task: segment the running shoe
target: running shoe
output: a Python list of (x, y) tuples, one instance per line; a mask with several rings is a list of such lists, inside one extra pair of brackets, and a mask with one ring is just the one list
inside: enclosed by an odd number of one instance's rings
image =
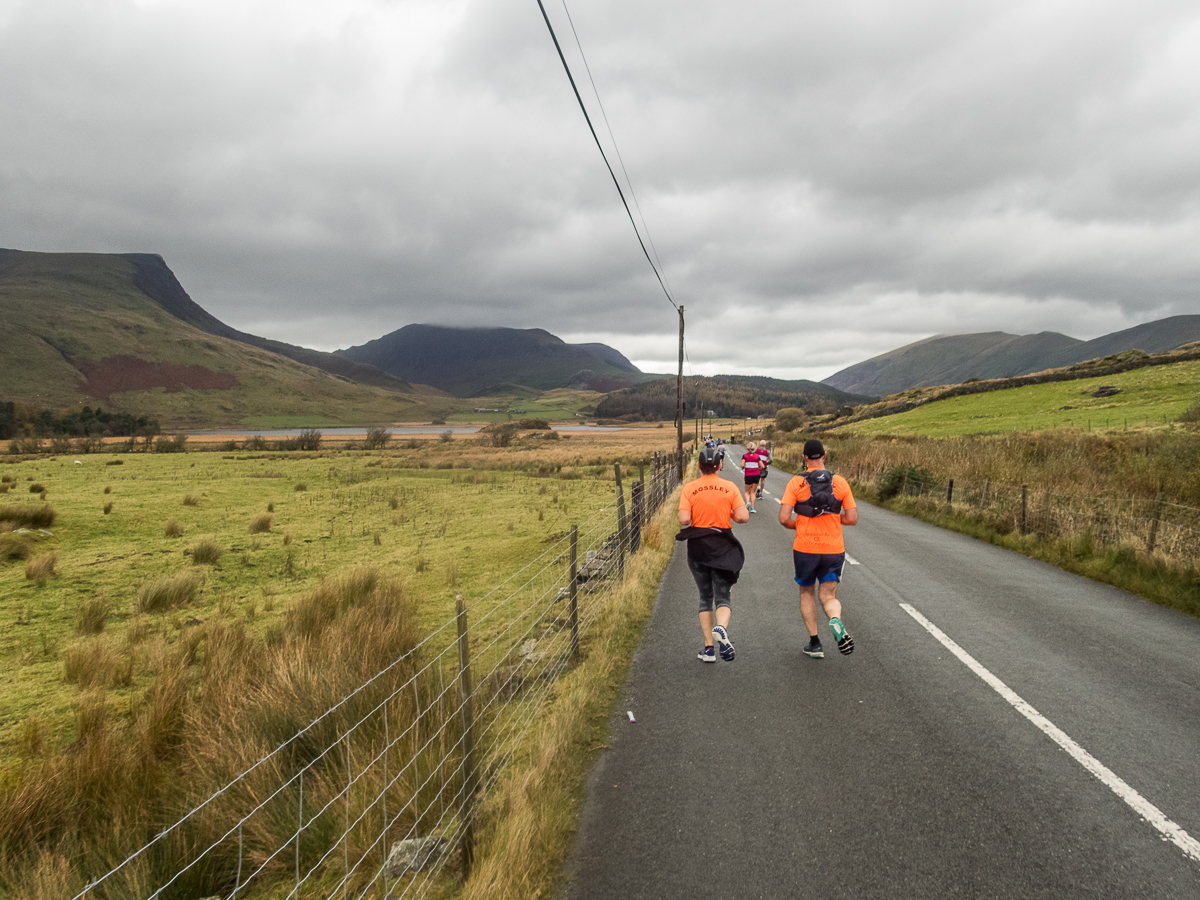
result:
[(735, 650), (733, 645), (729, 638), (725, 627), (717, 625), (713, 629), (713, 634), (721, 659), (727, 662), (732, 662), (735, 658)]
[(804, 647), (802, 652), (814, 659), (820, 659), (824, 658), (823, 648), (819, 640), (812, 638), (808, 644)]
[(848, 655), (852, 653), (854, 648), (854, 641), (849, 635), (840, 619), (835, 617), (830, 619), (829, 625), (832, 633), (835, 638), (839, 652), (844, 655)]
[(716, 654), (712, 646), (707, 646), (700, 651), (697, 655), (699, 660), (706, 663), (716, 663)]
[(756, 495), (756, 499), (761, 499), (763, 496), (763, 492), (761, 488), (757, 491)]
[(756, 513), (756, 509), (752, 506), (751, 505), (748, 509), (749, 514), (750, 513)]

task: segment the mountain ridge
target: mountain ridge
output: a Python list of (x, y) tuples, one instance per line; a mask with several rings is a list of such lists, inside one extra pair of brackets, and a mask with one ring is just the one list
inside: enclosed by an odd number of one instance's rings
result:
[(964, 383), (971, 380), (1016, 377), (1062, 367), (1135, 349), (1151, 353), (1161, 353), (1200, 339), (1200, 315), (1181, 315), (1155, 321), (1085, 341), (1055, 332), (1015, 335), (1004, 332), (989, 332), (960, 335), (934, 335), (845, 368), (820, 382), (843, 390), (871, 396), (886, 396), (915, 388)]

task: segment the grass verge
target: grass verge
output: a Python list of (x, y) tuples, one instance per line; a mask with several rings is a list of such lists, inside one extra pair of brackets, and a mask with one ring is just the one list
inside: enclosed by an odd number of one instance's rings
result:
[(660, 582), (674, 548), (673, 533), (679, 491), (670, 496), (644, 532), (643, 548), (627, 565), (625, 582), (608, 596), (598, 618), (607, 625), (582, 639), (580, 663), (558, 680), (553, 697), (480, 809), (477, 864), (458, 896), (464, 900), (529, 900), (552, 895), (562, 878), (564, 865), (581, 811), (587, 774), (606, 741), (608, 726), (642, 630), (651, 613)]
[(1194, 568), (1182, 568), (1171, 565), (1159, 557), (1125, 546), (1094, 547), (1088, 535), (1042, 540), (1035, 534), (1025, 534), (998, 528), (992, 520), (927, 498), (899, 498), (881, 501), (873, 488), (860, 484), (854, 484), (855, 497), (882, 507), (1049, 563), (1065, 570), (1136, 594), (1157, 603), (1200, 618), (1200, 573)]

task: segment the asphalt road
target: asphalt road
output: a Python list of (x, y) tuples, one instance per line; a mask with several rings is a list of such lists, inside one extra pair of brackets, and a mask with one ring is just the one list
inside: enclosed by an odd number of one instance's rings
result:
[[(790, 536), (776, 521), (787, 476), (773, 468), (758, 514), (735, 531), (747, 549), (747, 565), (735, 590), (730, 636), (738, 653), (734, 663), (700, 663), (696, 592), (680, 545), (666, 574), (611, 728), (611, 739), (594, 772), (561, 900), (724, 897), (1200, 898), (1200, 621), (1015, 554), (860, 503), (860, 524), (846, 533), (850, 558), (839, 594), (856, 652), (841, 658), (822, 623), (826, 660), (811, 660), (799, 652), (806, 639), (791, 569)], [(728, 465), (723, 475), (740, 482), (740, 472)]]

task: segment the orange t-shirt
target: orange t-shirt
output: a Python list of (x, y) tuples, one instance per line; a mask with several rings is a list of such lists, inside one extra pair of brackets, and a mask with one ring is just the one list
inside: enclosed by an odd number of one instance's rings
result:
[(742, 494), (734, 484), (715, 473), (711, 475), (703, 475), (699, 478), (684, 485), (679, 502), (679, 510), (691, 511), (693, 527), (704, 527), (732, 528), (731, 512), (746, 505)]
[[(795, 516), (796, 531), (792, 549), (799, 552), (814, 554), (836, 554), (845, 552), (845, 548), (841, 523), (839, 514), (826, 513), (816, 517)], [(788, 482), (780, 505), (794, 507), (808, 499), (812, 495), (808, 483), (802, 475), (796, 475)], [(833, 495), (842, 503), (843, 509), (856, 509), (856, 504), (847, 481), (842, 476), (835, 474), (832, 480)]]

